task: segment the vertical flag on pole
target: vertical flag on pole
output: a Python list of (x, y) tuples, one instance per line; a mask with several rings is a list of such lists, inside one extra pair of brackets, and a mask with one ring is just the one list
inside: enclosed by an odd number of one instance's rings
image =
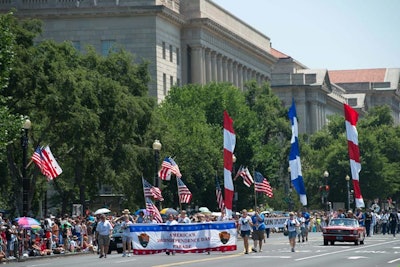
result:
[(247, 167), (245, 168), (241, 167), (238, 172), (239, 176), (241, 176), (243, 179), (243, 183), (248, 187), (250, 187), (254, 182), (253, 177), (252, 177), (250, 172)]
[(360, 156), (358, 144), (358, 134), (356, 126), (358, 119), (358, 113), (348, 105), (344, 103), (345, 120), (346, 132), (348, 147), (348, 152), (349, 154), (352, 179), (354, 190), (354, 194), (356, 207), (365, 207), (364, 202), (361, 193), (359, 185), (359, 172), (361, 171)]
[(223, 135), (224, 133), (224, 183), (225, 201), (226, 213), (229, 218), (233, 217), (232, 216), (232, 209), (233, 203), (234, 189), (232, 177), (233, 157), (234, 150), (236, 141), (236, 139), (233, 127), (233, 120), (229, 117), (228, 112), (224, 111), (223, 119), (224, 127)]
[(216, 178), (216, 197), (219, 209), (222, 211), (224, 208), (225, 210), (224, 200), (222, 194), (221, 188), (219, 182), (217, 175)]
[(153, 203), (150, 198), (146, 197), (145, 199), (146, 203), (146, 210), (151, 214), (153, 214), (154, 218), (158, 223), (162, 223), (163, 221), (158, 209), (157, 208)]
[(260, 192), (264, 193), (270, 198), (274, 197), (273, 196), (273, 192), (272, 188), (267, 180), (261, 173), (256, 171), (255, 174), (255, 183), (254, 181), (255, 190), (256, 192)]
[(179, 200), (180, 203), (190, 203), (192, 196), (192, 194), (187, 187), (180, 178), (177, 177), (176, 179), (177, 179), (178, 190)]
[(306, 192), (303, 180), (301, 168), (300, 153), (299, 147), (298, 132), (298, 125), (296, 109), (294, 99), (292, 101), (292, 105), (289, 110), (289, 118), (291, 122), (292, 132), (291, 144), (289, 156), (289, 165), (291, 170), (290, 175), (291, 173), (291, 181), (300, 198), (300, 201), (304, 207), (307, 205), (307, 199)]

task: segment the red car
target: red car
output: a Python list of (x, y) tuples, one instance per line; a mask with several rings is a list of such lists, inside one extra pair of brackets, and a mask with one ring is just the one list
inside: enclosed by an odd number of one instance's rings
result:
[(366, 235), (366, 231), (365, 227), (359, 225), (358, 221), (356, 219), (348, 218), (334, 218), (330, 220), (329, 225), (322, 229), (323, 233), (324, 245), (328, 245), (328, 241), (332, 246), (336, 242), (354, 242), (355, 245), (364, 244), (364, 240)]

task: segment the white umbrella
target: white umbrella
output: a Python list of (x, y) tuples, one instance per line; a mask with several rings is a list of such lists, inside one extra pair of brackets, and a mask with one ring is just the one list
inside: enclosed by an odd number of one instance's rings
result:
[(201, 213), (211, 213), (211, 211), (206, 207), (200, 207), (199, 210)]
[(106, 208), (101, 208), (97, 210), (96, 210), (94, 214), (96, 215), (101, 214), (103, 214), (111, 212), (112, 211)]

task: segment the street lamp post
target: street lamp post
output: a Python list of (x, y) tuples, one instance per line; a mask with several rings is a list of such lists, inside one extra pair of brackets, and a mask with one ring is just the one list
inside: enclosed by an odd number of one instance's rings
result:
[(22, 190), (23, 188), (22, 197), (22, 210), (23, 216), (28, 216), (29, 208), (29, 200), (30, 182), (26, 172), (27, 162), (27, 151), (29, 139), (28, 138), (28, 134), (29, 130), (31, 127), (31, 121), (28, 119), (26, 119), (23, 125), (23, 132), (21, 138), (21, 145), (23, 154), (22, 163)]
[(328, 203), (329, 187), (328, 182), (329, 172), (325, 170), (323, 174), (325, 182), (324, 200), (324, 202), (326, 210), (328, 210)]
[(350, 185), (349, 183), (350, 179), (349, 175), (346, 175), (345, 178), (347, 185), (347, 207), (349, 211), (350, 209)]
[(288, 179), (286, 183), (285, 184), (285, 188), (286, 200), (288, 204), (288, 211), (290, 212), (292, 208), (291, 189), (291, 169), (289, 165), (288, 170)]
[(159, 185), (158, 170), (159, 154), (162, 147), (162, 145), (158, 139), (154, 140), (152, 147), (154, 151), (155, 169), (153, 184), (154, 186), (159, 187)]
[[(238, 193), (238, 191), (237, 193), (236, 188), (234, 185), (234, 204), (233, 211), (235, 215), (237, 210)], [(237, 159), (235, 155), (233, 153), (232, 158), (232, 175), (234, 178), (235, 174), (235, 163)]]

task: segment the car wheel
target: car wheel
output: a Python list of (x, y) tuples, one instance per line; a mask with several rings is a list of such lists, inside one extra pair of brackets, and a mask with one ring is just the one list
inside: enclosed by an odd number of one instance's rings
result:
[(330, 244), (333, 245), (334, 245), (335, 241), (331, 241)]
[(325, 246), (328, 245), (328, 240), (325, 240), (324, 238), (324, 244)]
[(358, 240), (354, 242), (356, 246), (359, 245), (359, 241)]
[(117, 248), (117, 251), (120, 255), (123, 251), (123, 249), (119, 248), (118, 250)]

